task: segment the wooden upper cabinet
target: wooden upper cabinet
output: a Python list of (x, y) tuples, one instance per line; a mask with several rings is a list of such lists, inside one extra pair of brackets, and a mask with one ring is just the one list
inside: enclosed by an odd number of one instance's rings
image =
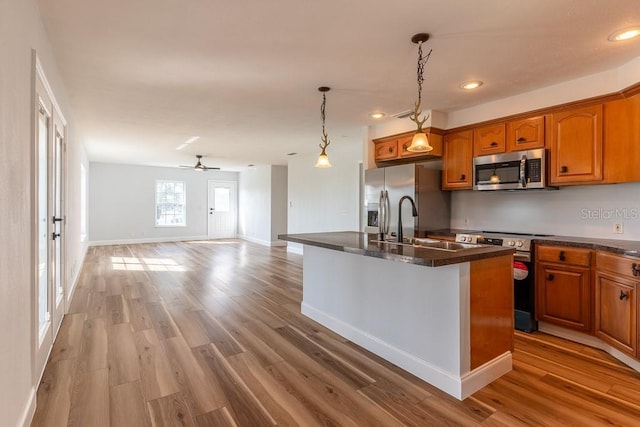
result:
[(430, 144), (434, 148), (428, 152), (411, 152), (406, 149), (410, 146), (415, 131), (406, 132), (402, 134), (385, 137), (373, 140), (375, 149), (374, 157), (376, 162), (385, 162), (393, 160), (399, 160), (413, 158), (415, 157), (417, 162), (421, 158), (441, 157), (443, 154), (443, 137), (440, 130), (430, 128), (425, 130), (427, 134)]
[(442, 188), (446, 190), (457, 189), (471, 189), (473, 184), (472, 173), (473, 149), (473, 131), (468, 130), (449, 134), (444, 137), (443, 171)]
[(604, 103), (604, 181), (608, 183), (617, 183), (635, 181), (640, 181), (640, 94), (630, 98)]
[(500, 124), (498, 125), (488, 126), (474, 129), (473, 140), (473, 157), (502, 153), (505, 152), (505, 124)]
[(388, 160), (397, 158), (398, 154), (398, 145), (396, 139), (391, 139), (393, 140), (385, 141), (375, 144), (375, 161), (381, 161)]
[(546, 134), (550, 149), (550, 183), (556, 185), (583, 184), (593, 182), (602, 182), (603, 176), (603, 105), (592, 106), (565, 111), (549, 115), (549, 125)]
[(429, 155), (430, 156), (442, 156), (443, 152), (443, 136), (438, 134), (432, 133), (427, 133), (428, 138), (430, 145), (434, 148), (428, 152), (411, 152), (406, 149), (411, 145), (413, 137), (413, 133), (411, 134), (398, 139), (398, 145), (399, 155), (401, 158), (408, 157), (413, 157)]
[(524, 150), (536, 149), (545, 147), (545, 120), (544, 116), (539, 116), (507, 123), (506, 128), (506, 149), (508, 152)]

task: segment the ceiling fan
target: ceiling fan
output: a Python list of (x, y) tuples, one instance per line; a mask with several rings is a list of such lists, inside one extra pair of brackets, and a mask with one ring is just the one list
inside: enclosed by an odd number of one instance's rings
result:
[(197, 161), (195, 165), (196, 166), (190, 166), (180, 165), (180, 167), (185, 168), (192, 168), (197, 171), (219, 170), (221, 169), (218, 167), (208, 167), (204, 165), (201, 163), (202, 155), (196, 155)]

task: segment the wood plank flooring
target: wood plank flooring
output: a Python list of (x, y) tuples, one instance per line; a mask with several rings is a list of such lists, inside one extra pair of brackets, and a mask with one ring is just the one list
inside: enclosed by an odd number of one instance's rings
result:
[(37, 408), (32, 426), (377, 426), (484, 425), (488, 426), (559, 425), (640, 425), (640, 375), (601, 351), (542, 334), (516, 334), (513, 371), (461, 402), (449, 396), (312, 321), (299, 313), (302, 294), (302, 258), (281, 248), (267, 248), (239, 240), (90, 247), (69, 314), (65, 316), (37, 394)]

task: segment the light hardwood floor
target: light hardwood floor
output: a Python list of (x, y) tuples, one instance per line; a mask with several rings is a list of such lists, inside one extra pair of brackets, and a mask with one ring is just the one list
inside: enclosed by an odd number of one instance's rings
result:
[(38, 391), (34, 426), (259, 426), (278, 425), (323, 426), (468, 425), (507, 426), (532, 425), (640, 425), (640, 375), (600, 351), (545, 335), (517, 333), (513, 371), (461, 402), (454, 399), (308, 319), (299, 312), (302, 293), (301, 256), (286, 253), (282, 248), (267, 248), (240, 240), (93, 247), (89, 250), (73, 302), (64, 319)]

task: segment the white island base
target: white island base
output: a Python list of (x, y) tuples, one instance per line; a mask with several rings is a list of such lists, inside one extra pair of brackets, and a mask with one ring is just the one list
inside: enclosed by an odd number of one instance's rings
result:
[(512, 256), (502, 256), (436, 267), (429, 267), (305, 245), (303, 260), (303, 292), (302, 313), (344, 337), (387, 360), (460, 400), (464, 399), (512, 369), (513, 331), (513, 297)]

